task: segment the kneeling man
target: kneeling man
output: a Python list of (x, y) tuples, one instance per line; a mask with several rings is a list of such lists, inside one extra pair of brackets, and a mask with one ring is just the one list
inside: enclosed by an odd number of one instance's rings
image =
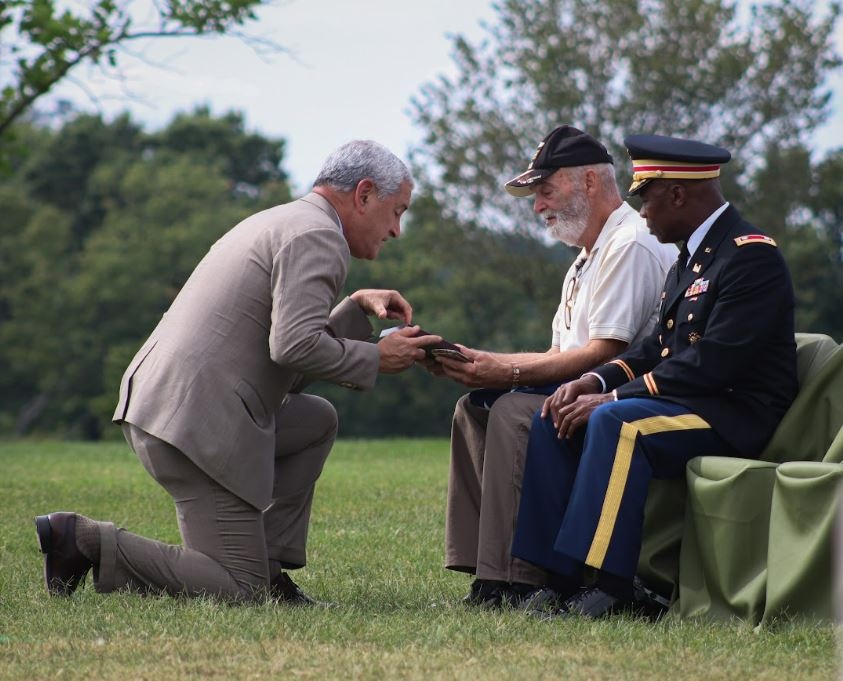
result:
[(412, 337), (419, 327), (409, 327), (375, 344), (366, 341), (373, 330), (366, 316), (391, 317), (411, 323), (412, 308), (397, 291), (363, 289), (332, 307), (345, 282), (350, 257), (374, 259), (387, 239), (399, 237), (401, 219), (410, 202), (412, 180), (407, 166), (385, 148), (372, 141), (354, 141), (340, 147), (325, 161), (311, 193), (291, 203), (265, 210), (242, 221), (213, 244), (125, 372), (114, 417), (147, 472), (174, 498), (183, 545), (168, 545), (74, 513), (54, 513), (36, 518), (38, 538), (45, 560), (45, 582), (52, 595), (70, 595), (92, 567), (95, 588), (102, 593), (126, 588), (142, 592), (213, 596), (239, 602), (267, 596), (295, 605), (313, 603), (284, 571), (306, 564), (306, 543), (314, 487), (337, 434), (337, 415), (332, 405), (322, 398), (299, 392), (306, 382), (321, 379), (359, 390), (372, 388), (379, 373), (398, 373), (425, 357), (421, 345), (442, 340), (435, 336)]

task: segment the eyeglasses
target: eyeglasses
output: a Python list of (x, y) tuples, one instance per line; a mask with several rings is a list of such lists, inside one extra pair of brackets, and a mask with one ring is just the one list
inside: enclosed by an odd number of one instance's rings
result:
[(574, 275), (569, 279), (565, 290), (564, 299), (564, 323), (567, 330), (571, 330), (572, 318), (572, 313), (579, 287), (580, 278), (588, 258), (587, 256), (580, 256), (574, 264)]

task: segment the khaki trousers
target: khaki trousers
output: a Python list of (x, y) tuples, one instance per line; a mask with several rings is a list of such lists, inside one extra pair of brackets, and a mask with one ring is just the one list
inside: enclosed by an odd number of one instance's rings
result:
[(537, 410), (541, 407), (547, 396), (514, 392), (504, 394), (488, 409), (472, 404), (467, 394), (457, 402), (452, 424), (450, 472), (447, 502), (445, 539), (446, 547), (445, 568), (476, 574), (478, 578), (540, 585), (546, 583), (546, 573), (537, 567), (511, 556), (511, 544), (515, 528), (520, 500), (523, 470), (530, 425)]
[(272, 504), (264, 510), (257, 509), (230, 492), (208, 476), (180, 451), (131, 424), (122, 424), (126, 439), (148, 472), (173, 497), (183, 545), (169, 545), (133, 534), (110, 523), (100, 523), (101, 557), (94, 576), (96, 591), (105, 592), (126, 588), (141, 592), (162, 592), (174, 595), (209, 595), (232, 600), (249, 600), (265, 597), (269, 582), (284, 568), (302, 567), (306, 562), (306, 542), (314, 487), (336, 436), (337, 416), (333, 406), (324, 399), (309, 395), (288, 395), (276, 418), (275, 474)]

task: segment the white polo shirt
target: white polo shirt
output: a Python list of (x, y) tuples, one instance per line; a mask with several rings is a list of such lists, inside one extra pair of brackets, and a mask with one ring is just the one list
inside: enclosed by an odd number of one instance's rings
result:
[[(649, 334), (657, 320), (661, 293), (667, 272), (679, 255), (675, 244), (661, 244), (649, 231), (645, 222), (633, 208), (625, 202), (609, 216), (590, 253), (583, 249), (568, 271), (563, 284), (561, 301), (552, 325), (552, 345), (563, 350), (585, 346), (590, 339), (616, 339), (632, 343)], [(565, 327), (566, 292), (573, 286), (574, 300), (570, 317), (570, 330)], [(578, 275), (576, 265), (583, 262)]]

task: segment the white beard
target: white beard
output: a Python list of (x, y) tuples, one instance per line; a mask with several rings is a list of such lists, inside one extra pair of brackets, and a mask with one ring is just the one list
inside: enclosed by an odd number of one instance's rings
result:
[(552, 237), (570, 246), (582, 246), (582, 237), (588, 226), (588, 207), (585, 197), (581, 195), (573, 195), (562, 210), (554, 211), (546, 210), (541, 213), (541, 217), (546, 220), (551, 217), (555, 218), (555, 223), (548, 227)]

